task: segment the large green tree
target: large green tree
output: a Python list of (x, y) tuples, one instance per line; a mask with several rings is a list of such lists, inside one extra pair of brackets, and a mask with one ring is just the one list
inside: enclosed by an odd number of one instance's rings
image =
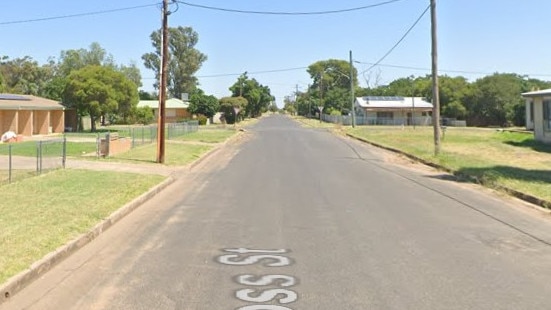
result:
[[(220, 107), (219, 105), (219, 110), (222, 112), (226, 122), (229, 124), (235, 123), (239, 116), (243, 114), (243, 112), (249, 102), (243, 97), (224, 97), (219, 100)], [(235, 113), (235, 109), (239, 109), (239, 113)]]
[(3, 77), (4, 81), (3, 82), (5, 92), (22, 94), (41, 95), (49, 80), (51, 80), (53, 76), (53, 72), (49, 64), (41, 66), (34, 60), (29, 55), (21, 58), (10, 59), (5, 55), (0, 61), (0, 73)]
[(206, 95), (202, 89), (197, 89), (191, 94), (188, 110), (190, 112), (193, 114), (201, 114), (212, 120), (212, 117), (217, 113), (219, 108), (219, 104), (218, 99), (214, 96), (210, 95)]
[(257, 117), (268, 110), (268, 108), (274, 99), (269, 88), (259, 83), (256, 79), (250, 79), (245, 71), (229, 89), (232, 93), (232, 97), (242, 97), (246, 98), (247, 102), (243, 115), (250, 117)]
[[(194, 75), (201, 67), (203, 63), (207, 60), (207, 56), (199, 51), (195, 47), (199, 39), (198, 34), (190, 27), (179, 27), (175, 28), (169, 28), (169, 53), (167, 83), (168, 92), (170, 96), (178, 98), (184, 93), (192, 93), (197, 86), (198, 80)], [(142, 57), (145, 67), (154, 71), (156, 76), (156, 80), (159, 82), (161, 57), (161, 30), (153, 32), (150, 37), (155, 51), (150, 53), (146, 53)], [(159, 90), (159, 83), (155, 82), (154, 87)]]
[(92, 132), (96, 130), (96, 121), (99, 117), (111, 113), (115, 113), (126, 119), (137, 104), (138, 100), (138, 93), (136, 85), (123, 74), (110, 67), (91, 65), (75, 71), (70, 74), (63, 94), (65, 104), (69, 107), (75, 108), (79, 116), (89, 115), (91, 119)]
[[(319, 100), (326, 110), (335, 110), (346, 113), (350, 110), (351, 106), (350, 99), (350, 85), (351, 81), (350, 74), (351, 70), (349, 61), (334, 59), (329, 59), (315, 62), (309, 66), (307, 70), (313, 82), (309, 90), (309, 95)], [(357, 70), (353, 67), (352, 74), (352, 84), (355, 89), (358, 85), (357, 76)]]

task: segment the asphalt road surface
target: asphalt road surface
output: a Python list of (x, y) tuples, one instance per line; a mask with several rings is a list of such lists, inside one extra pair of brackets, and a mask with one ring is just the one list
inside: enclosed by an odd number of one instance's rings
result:
[(196, 168), (99, 237), (2, 305), (0, 309), (199, 309), (285, 310), (292, 309), (551, 309), (551, 223), (542, 214), (530, 211), (519, 202), (470, 185), (457, 183), (444, 174), (414, 166), (374, 148), (320, 129), (304, 128), (285, 116), (272, 116), (263, 119), (246, 132), (242, 145), (228, 147)]

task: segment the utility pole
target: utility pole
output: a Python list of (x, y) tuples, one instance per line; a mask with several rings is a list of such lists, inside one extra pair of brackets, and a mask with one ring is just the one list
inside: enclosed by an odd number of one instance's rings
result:
[(351, 101), (351, 110), (352, 120), (351, 122), (352, 128), (355, 128), (355, 104), (354, 85), (354, 78), (353, 80), (354, 74), (354, 70), (352, 52), (350, 49), (349, 53), (350, 63), (350, 81)]
[(430, 0), (431, 12), (431, 27), (432, 49), (432, 78), (433, 110), (432, 116), (433, 120), (434, 136), (434, 152), (435, 156), (439, 155), (440, 151), (441, 142), (440, 129), (440, 112), (439, 93), (438, 78), (437, 43), (437, 32), (436, 9), (436, 0)]
[(163, 0), (162, 15), (162, 36), (161, 59), (161, 78), (159, 90), (159, 111), (158, 120), (157, 143), (157, 156), (156, 163), (165, 163), (165, 118), (166, 114), (165, 110), (166, 102), (167, 70), (168, 64), (168, 14), (169, 16), (168, 7), (168, 0)]

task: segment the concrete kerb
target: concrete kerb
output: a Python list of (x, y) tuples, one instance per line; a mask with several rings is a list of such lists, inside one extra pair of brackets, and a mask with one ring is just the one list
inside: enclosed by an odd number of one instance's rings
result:
[[(117, 222), (167, 187), (176, 180), (176, 175), (173, 174), (163, 181), (135, 199), (114, 212), (100, 223), (95, 226), (88, 232), (83, 234), (52, 252), (48, 254), (38, 261), (32, 264), (27, 270), (23, 271), (7, 280), (6, 282), (0, 285), (0, 304), (6, 302), (11, 297), (52, 268), (57, 264), (93, 240)], [(212, 149), (187, 166), (190, 170), (217, 152), (224, 146), (240, 137), (243, 132), (238, 133)]]
[[(353, 135), (346, 132), (346, 136), (382, 149), (397, 153), (415, 161), (423, 164), (451, 174), (459, 178), (465, 179), (473, 183), (484, 185), (484, 182), (477, 177), (458, 172), (448, 168), (425, 160), (415, 156), (396, 149), (384, 146)], [(494, 185), (493, 188), (502, 192), (504, 192), (514, 197), (527, 202), (530, 203), (533, 208), (539, 211), (547, 214), (551, 214), (551, 202), (539, 198), (504, 186)]]

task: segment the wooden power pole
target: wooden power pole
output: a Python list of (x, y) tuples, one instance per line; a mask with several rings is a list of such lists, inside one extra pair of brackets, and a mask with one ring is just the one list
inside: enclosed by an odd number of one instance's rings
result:
[(159, 107), (158, 120), (157, 143), (157, 156), (156, 163), (165, 163), (165, 118), (166, 114), (165, 110), (167, 93), (167, 78), (168, 56), (168, 14), (169, 16), (168, 7), (168, 0), (163, 0), (162, 15), (162, 29), (161, 64), (161, 77), (159, 90)]
[(432, 58), (432, 91), (433, 113), (432, 113), (434, 133), (434, 153), (436, 157), (440, 152), (441, 137), (440, 118), (440, 112), (439, 91), (438, 78), (437, 35), (436, 7), (436, 0), (430, 0), (431, 12), (431, 24)]

